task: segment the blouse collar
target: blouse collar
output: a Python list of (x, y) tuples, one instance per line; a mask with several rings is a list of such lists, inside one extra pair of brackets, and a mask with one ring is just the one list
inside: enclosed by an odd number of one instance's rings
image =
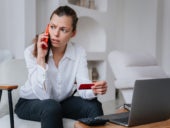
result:
[[(76, 58), (75, 49), (72, 42), (68, 42), (66, 48), (66, 50), (64, 54), (63, 58), (67, 58), (66, 57), (71, 59), (74, 60)], [(50, 48), (50, 51), (49, 56), (53, 56), (52, 50)]]

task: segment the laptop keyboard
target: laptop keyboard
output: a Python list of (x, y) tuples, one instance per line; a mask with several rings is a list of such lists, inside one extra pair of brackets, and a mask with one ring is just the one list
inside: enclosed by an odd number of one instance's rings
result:
[(114, 121), (123, 123), (124, 124), (128, 124), (128, 117), (124, 117), (122, 118), (114, 119)]

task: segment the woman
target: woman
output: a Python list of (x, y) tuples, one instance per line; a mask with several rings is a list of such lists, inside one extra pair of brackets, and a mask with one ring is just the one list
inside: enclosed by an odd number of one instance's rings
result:
[[(98, 116), (103, 114), (101, 103), (97, 100), (96, 96), (99, 94), (105, 94), (107, 89), (106, 81), (95, 82), (93, 87), (89, 90), (78, 90), (80, 84), (85, 83), (92, 83), (89, 79), (88, 74), (86, 55), (85, 50), (81, 47), (73, 43), (69, 40), (76, 35), (76, 27), (78, 19), (75, 11), (71, 8), (67, 6), (62, 6), (54, 10), (50, 18), (49, 27), (49, 33), (43, 33), (37, 36), (35, 40), (35, 44), (28, 47), (24, 52), (26, 64), (28, 69), (28, 79), (25, 84), (20, 90), (20, 98), (15, 108), (15, 112), (20, 118), (29, 120), (40, 121), (41, 123), (41, 128), (63, 128), (62, 118), (64, 117), (73, 119), (77, 119)], [(77, 83), (77, 89), (80, 97), (72, 96), (73, 90), (75, 86), (74, 81), (78, 82)], [(45, 39), (48, 39), (48, 43), (45, 42)]]

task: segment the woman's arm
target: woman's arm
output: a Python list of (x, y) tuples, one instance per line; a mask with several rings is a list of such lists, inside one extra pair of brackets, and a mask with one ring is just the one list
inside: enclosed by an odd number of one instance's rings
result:
[(77, 51), (79, 53), (76, 53), (80, 56), (78, 56), (77, 71), (76, 75), (77, 89), (80, 96), (85, 99), (92, 99), (96, 97), (96, 96), (91, 89), (89, 90), (79, 90), (80, 83), (81, 84), (83, 84), (92, 83), (92, 82), (89, 78), (88, 68), (87, 63), (87, 58), (85, 50), (82, 48)]
[(92, 86), (92, 89), (84, 90), (80, 90), (78, 89), (80, 85), (81, 84), (92, 83), (92, 82), (89, 78), (88, 68), (87, 63), (87, 59), (86, 54), (84, 50), (81, 50), (81, 55), (79, 61), (77, 73), (76, 77), (78, 88), (77, 87), (80, 96), (83, 98), (87, 99), (91, 99), (95, 98), (98, 94), (101, 94), (102, 95), (106, 93), (107, 89), (107, 82), (105, 81), (100, 81), (94, 82), (94, 86)]
[(47, 75), (46, 77), (47, 72), (46, 74), (48, 67), (48, 66), (46, 63), (44, 66), (40, 65), (37, 61), (37, 58), (33, 56), (32, 52), (33, 48), (33, 45), (29, 47), (25, 50), (24, 55), (26, 63), (26, 64), (28, 71), (28, 81), (34, 93), (37, 97), (37, 98), (42, 99), (50, 98), (49, 97), (49, 92), (48, 94), (49, 88), (50, 87), (47, 87), (46, 83)]

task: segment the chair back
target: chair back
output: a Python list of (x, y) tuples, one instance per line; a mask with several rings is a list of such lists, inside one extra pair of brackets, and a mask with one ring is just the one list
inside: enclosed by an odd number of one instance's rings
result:
[[(26, 66), (24, 59), (12, 59), (10, 60), (5, 62), (1, 64), (0, 65), (0, 84), (7, 84), (18, 85), (19, 87), (19, 88), (12, 91), (13, 107), (13, 109), (16, 104), (19, 98), (19, 90), (20, 86), (22, 86), (25, 82), (28, 76), (27, 76), (28, 74)], [(0, 105), (0, 118), (3, 115), (8, 113), (8, 96), (7, 91), (4, 91), (0, 92), (1, 93), (2, 93)]]
[(108, 60), (115, 77), (115, 84), (116, 88), (120, 89), (123, 88), (133, 88), (134, 86), (134, 82), (139, 79), (144, 79), (161, 78), (165, 78), (169, 77), (167, 75), (157, 62), (156, 58), (151, 55), (147, 53), (139, 53), (120, 51), (117, 50), (110, 52), (108, 56)]
[(13, 58), (13, 56), (11, 52), (9, 50), (5, 49), (0, 49), (0, 64)]

